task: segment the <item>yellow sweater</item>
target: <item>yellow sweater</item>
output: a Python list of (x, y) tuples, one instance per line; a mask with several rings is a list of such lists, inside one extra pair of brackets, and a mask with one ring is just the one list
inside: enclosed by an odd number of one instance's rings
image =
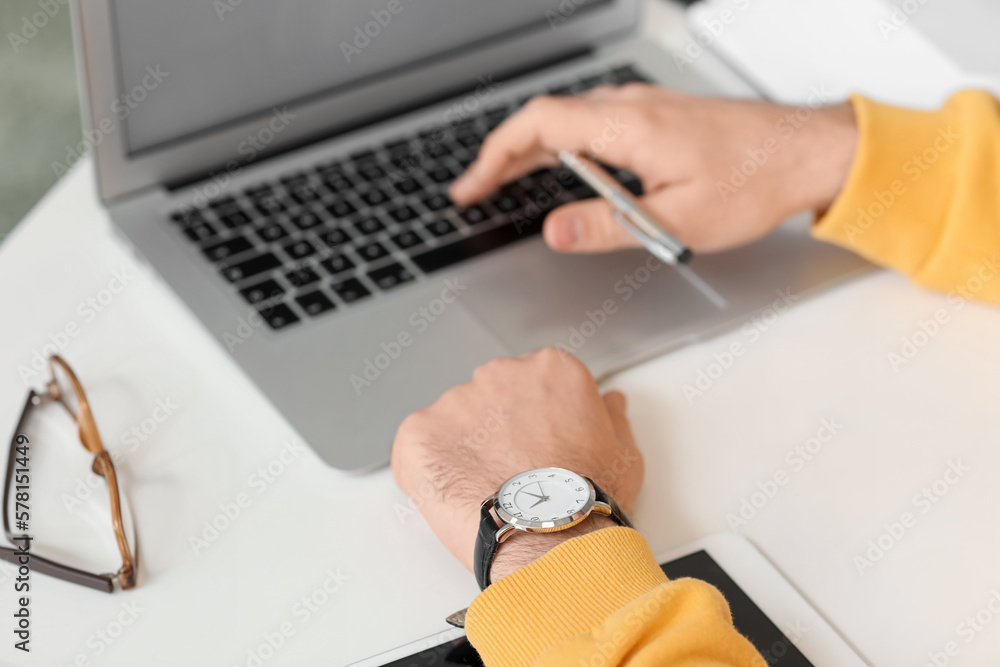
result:
[[(640, 534), (627, 528), (608, 528), (566, 541), (541, 558), (491, 585), (470, 607), (466, 625), (468, 636), (488, 667), (575, 667), (579, 666), (679, 667), (766, 666), (762, 656), (733, 628), (728, 605), (719, 592), (706, 583), (689, 579), (667, 581)], [(919, 112), (885, 106), (857, 96), (852, 98), (859, 126), (859, 147), (849, 179), (834, 205), (816, 222), (815, 237), (845, 246), (877, 263), (903, 272), (923, 286), (965, 297), (1000, 303), (1000, 134), (1000, 104), (982, 91), (967, 91), (956, 95), (938, 112)]]

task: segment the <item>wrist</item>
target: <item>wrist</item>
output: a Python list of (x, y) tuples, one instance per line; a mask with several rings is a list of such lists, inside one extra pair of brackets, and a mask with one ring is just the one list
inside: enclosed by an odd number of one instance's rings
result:
[(548, 533), (531, 533), (516, 531), (501, 544), (494, 559), (491, 571), (491, 581), (495, 582), (504, 576), (510, 574), (547, 554), (551, 549), (568, 540), (604, 528), (616, 526), (616, 522), (609, 517), (594, 513), (577, 525), (565, 530)]
[(805, 122), (799, 145), (802, 151), (795, 161), (793, 168), (797, 177), (798, 187), (790, 189), (800, 193), (801, 200), (796, 202), (795, 212), (806, 210), (823, 212), (830, 208), (846, 182), (853, 164), (858, 142), (858, 129), (852, 103), (847, 102), (815, 109), (813, 118)]

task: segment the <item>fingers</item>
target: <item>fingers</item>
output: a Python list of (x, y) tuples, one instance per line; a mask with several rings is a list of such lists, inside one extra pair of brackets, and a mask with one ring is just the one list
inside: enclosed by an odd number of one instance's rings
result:
[[(458, 204), (468, 204), (483, 198), (501, 185), (546, 164), (557, 164), (556, 156), (560, 150), (583, 151), (610, 126), (618, 122), (616, 116), (606, 117), (602, 105), (595, 100), (541, 96), (533, 99), (520, 111), (508, 119), (489, 135), (481, 148), (478, 158), (452, 186), (450, 195)], [(628, 158), (629, 152), (623, 140), (610, 143), (601, 158), (616, 165)]]
[(593, 253), (640, 246), (638, 242), (613, 216), (613, 208), (609, 202), (600, 198), (594, 198), (564, 205), (554, 210), (546, 219), (544, 223), (543, 234), (547, 244), (553, 249), (562, 252)]
[(603, 401), (611, 419), (612, 425), (619, 440), (624, 444), (630, 446), (634, 445), (634, 437), (626, 414), (627, 402), (625, 395), (618, 391), (609, 391), (602, 396)]

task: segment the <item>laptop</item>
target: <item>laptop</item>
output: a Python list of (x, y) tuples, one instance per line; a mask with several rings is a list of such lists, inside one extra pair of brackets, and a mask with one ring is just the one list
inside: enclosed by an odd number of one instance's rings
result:
[[(728, 601), (735, 628), (752, 643), (770, 667), (862, 667), (866, 663), (828, 621), (810, 605), (770, 562), (745, 539), (732, 533), (719, 533), (687, 545), (657, 558), (661, 568), (671, 580), (686, 577), (699, 579), (716, 587)], [(390, 649), (370, 658), (354, 663), (349, 667), (405, 667), (436, 664), (445, 667), (464, 665), (482, 666), (482, 662), (461, 629), (451, 628), (403, 646)]]
[[(558, 345), (579, 356), (598, 377), (746, 321), (756, 312), (867, 269), (864, 260), (809, 239), (803, 219), (742, 250), (696, 258), (691, 267), (727, 301), (722, 308), (642, 250), (595, 256), (563, 256), (547, 250), (539, 235), (545, 214), (558, 204), (594, 194), (567, 173), (555, 170), (530, 174), (478, 205), (457, 209), (447, 197), (447, 186), (474, 158), (485, 135), (536, 94), (570, 95), (598, 85), (646, 80), (697, 94), (719, 92), (692, 69), (680, 70), (660, 47), (636, 37), (641, 3), (637, 0), (519, 0), (471, 4), (463, 0), (285, 0), (215, 0), (91, 0), (72, 3), (87, 139), (94, 147), (99, 194), (118, 233), (164, 281), (322, 459), (339, 470), (365, 471), (387, 463), (395, 431), (406, 414), (428, 405), (490, 358)], [(618, 170), (613, 174), (636, 193), (642, 188), (634, 176)]]

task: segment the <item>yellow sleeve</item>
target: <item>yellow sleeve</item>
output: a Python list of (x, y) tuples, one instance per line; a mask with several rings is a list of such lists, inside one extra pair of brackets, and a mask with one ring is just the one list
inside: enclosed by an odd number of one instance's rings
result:
[(471, 604), (466, 621), (466, 632), (488, 667), (562, 667), (582, 665), (645, 667), (766, 667), (766, 663), (750, 642), (734, 629), (727, 603), (716, 588), (695, 579), (666, 580), (642, 535), (628, 528), (610, 527), (565, 541), (541, 558), (492, 584)]
[(842, 245), (878, 264), (894, 268), (910, 276), (916, 283), (933, 289), (1000, 304), (1000, 146), (1000, 103), (985, 91), (971, 90), (955, 94), (939, 111), (927, 112), (891, 107), (855, 95), (851, 98), (859, 127), (859, 143), (854, 165), (844, 188), (831, 208), (818, 220), (813, 229), (814, 237)]

